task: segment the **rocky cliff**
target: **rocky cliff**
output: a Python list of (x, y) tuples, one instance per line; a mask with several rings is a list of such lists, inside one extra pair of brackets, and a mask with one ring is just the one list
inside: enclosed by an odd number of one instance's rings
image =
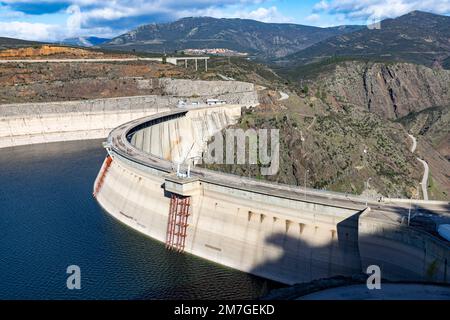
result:
[(375, 60), (417, 63), (428, 66), (439, 66), (448, 67), (450, 56), (450, 17), (419, 11), (414, 11), (394, 19), (388, 19), (381, 21), (377, 28), (362, 28), (354, 32), (343, 35), (338, 35), (317, 43), (303, 50), (283, 58), (278, 62), (288, 61), (291, 71), (297, 65), (303, 65), (334, 57), (343, 57), (357, 59), (361, 58)]
[[(280, 170), (276, 175), (267, 177), (258, 176), (258, 166), (212, 166), (217, 170), (295, 185), (306, 185), (316, 188), (374, 196), (381, 195), (393, 197), (419, 197), (419, 184), (423, 175), (423, 166), (416, 158), (425, 159), (430, 165), (429, 195), (431, 199), (447, 199), (450, 192), (449, 176), (450, 164), (446, 158), (449, 144), (448, 135), (448, 113), (446, 107), (432, 107), (450, 105), (450, 72), (439, 68), (434, 69), (408, 63), (388, 63), (341, 60), (328, 63), (322, 63), (303, 68), (296, 81), (286, 83), (289, 88), (282, 88), (291, 96), (285, 101), (278, 101), (279, 96), (268, 93), (260, 96), (261, 106), (253, 111), (245, 112), (238, 126), (244, 129), (280, 128)], [(418, 147), (415, 153), (411, 153), (411, 141), (408, 132), (417, 137)], [(277, 81), (273, 87), (283, 87)]]
[(418, 65), (405, 63), (394, 63), (352, 62), (344, 62), (336, 65), (333, 71), (319, 75), (314, 86), (321, 92), (321, 96), (328, 98), (329, 102), (339, 106), (348, 105), (375, 113), (387, 119), (397, 119), (405, 116), (412, 112), (418, 112), (434, 106), (443, 106), (448, 104), (450, 100), (450, 70), (433, 69)]

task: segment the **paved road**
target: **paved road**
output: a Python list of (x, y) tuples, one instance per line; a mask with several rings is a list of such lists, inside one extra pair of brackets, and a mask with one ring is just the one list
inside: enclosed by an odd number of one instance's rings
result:
[(424, 168), (424, 174), (422, 180), (422, 184), (421, 184), (423, 195), (424, 200), (427, 200), (428, 202), (428, 191), (427, 189), (428, 185), (429, 167), (427, 163), (423, 160), (419, 158), (416, 159), (423, 164)]
[(413, 143), (413, 144), (410, 150), (411, 150), (412, 153), (414, 153), (417, 147), (417, 140), (413, 135), (409, 134), (407, 135), (412, 139)]
[[(419, 158), (416, 159), (420, 162), (421, 162), (424, 167), (424, 174), (422, 180), (421, 186), (424, 200), (429, 200), (427, 186), (428, 188), (428, 186), (429, 166), (428, 166), (427, 162)], [(413, 154), (416, 150), (417, 146), (417, 139), (413, 136), (410, 134), (407, 135), (412, 139), (413, 143), (413, 144), (410, 150)]]
[(217, 74), (220, 78), (226, 81), (235, 81), (235, 79), (230, 77), (228, 77), (222, 74)]
[(26, 59), (4, 60), (0, 60), (0, 63), (43, 63), (57, 63), (72, 62), (70, 63), (79, 62), (99, 62), (97, 63), (106, 62), (118, 62), (141, 61), (153, 61), (162, 62), (162, 58), (107, 58), (103, 59)]

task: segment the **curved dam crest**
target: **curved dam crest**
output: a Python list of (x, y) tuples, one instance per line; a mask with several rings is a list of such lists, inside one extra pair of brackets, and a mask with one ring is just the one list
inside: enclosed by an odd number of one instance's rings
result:
[(383, 278), (395, 281), (428, 281), (448, 283), (450, 250), (447, 244), (423, 232), (407, 227), (389, 219), (389, 211), (382, 209), (371, 210), (365, 206), (366, 199), (346, 199), (341, 196), (311, 192), (307, 196), (298, 188), (272, 184), (197, 168), (192, 169), (192, 178), (182, 179), (174, 175), (174, 164), (195, 158), (204, 151), (205, 143), (211, 135), (233, 123), (240, 112), (241, 106), (226, 105), (212, 108), (171, 111), (132, 121), (113, 130), (108, 138), (107, 147), (110, 157), (101, 170), (95, 183), (94, 192), (99, 203), (107, 212), (123, 223), (171, 247), (170, 239), (174, 201), (187, 202), (188, 212), (180, 215), (186, 222), (174, 221), (185, 228), (175, 234), (182, 245), (175, 248), (233, 268), (287, 284), (293, 284), (340, 275), (351, 275), (364, 272), (369, 265), (380, 265)]

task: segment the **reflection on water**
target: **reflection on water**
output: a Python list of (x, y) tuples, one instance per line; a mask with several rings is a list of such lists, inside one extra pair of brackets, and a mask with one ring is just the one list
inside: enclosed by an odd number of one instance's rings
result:
[[(278, 285), (266, 280), (227, 268), (190, 255), (166, 251), (163, 244), (146, 237), (117, 222), (102, 210), (91, 195), (93, 182), (105, 155), (101, 141), (68, 142), (0, 149), (0, 299), (198, 299), (246, 299), (257, 298)], [(81, 267), (82, 290), (69, 291), (66, 287), (66, 267), (73, 264)]]

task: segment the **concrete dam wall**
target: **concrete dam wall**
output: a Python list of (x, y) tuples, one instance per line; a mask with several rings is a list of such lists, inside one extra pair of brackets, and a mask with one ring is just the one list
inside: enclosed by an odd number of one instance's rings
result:
[(228, 102), (250, 106), (258, 103), (257, 93), (253, 84), (241, 82), (219, 81), (210, 82), (163, 79), (151, 79), (139, 84), (160, 90), (162, 94), (158, 95), (127, 97), (79, 101), (0, 105), (0, 148), (21, 145), (61, 141), (105, 138), (112, 129), (131, 120), (174, 109), (181, 99), (188, 103), (195, 102), (201, 104), (209, 98), (218, 98)]
[(391, 280), (432, 281), (448, 283), (450, 251), (448, 245), (428, 235), (385, 219), (383, 213), (367, 209), (363, 199), (350, 201), (318, 192), (304, 192), (296, 188), (253, 180), (193, 167), (191, 178), (181, 178), (174, 174), (174, 163), (195, 157), (202, 151), (202, 139), (233, 123), (238, 115), (239, 106), (222, 106), (213, 108), (194, 110), (180, 110), (158, 114), (124, 124), (112, 131), (108, 138), (107, 147), (109, 154), (95, 182), (94, 195), (102, 207), (116, 219), (142, 233), (166, 244), (168, 248), (189, 253), (243, 271), (288, 284), (307, 282), (317, 279), (364, 272), (369, 265), (376, 264), (381, 267), (383, 277)]
[(184, 116), (171, 121), (166, 121), (137, 131), (132, 135), (131, 144), (143, 151), (157, 157), (176, 163), (181, 163), (192, 162), (200, 157), (206, 148), (209, 138), (216, 133), (229, 126), (235, 124), (241, 115), (241, 105), (233, 105), (226, 108), (217, 108), (192, 110)]
[(156, 97), (128, 97), (126, 98), (102, 99), (85, 101), (6, 105), (0, 105), (0, 148), (13, 146), (51, 142), (105, 138), (114, 127), (134, 119), (169, 110), (169, 101), (157, 101)]

